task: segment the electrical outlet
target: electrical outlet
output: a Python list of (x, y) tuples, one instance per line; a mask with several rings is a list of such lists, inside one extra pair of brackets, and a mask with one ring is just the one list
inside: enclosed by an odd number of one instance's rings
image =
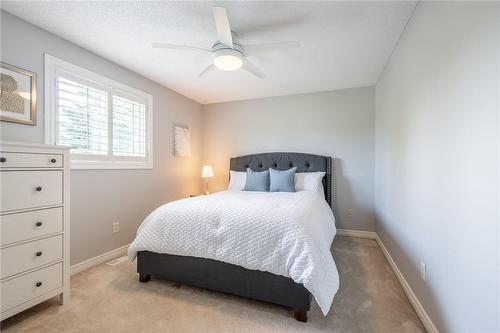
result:
[(113, 232), (115, 233), (119, 232), (119, 222), (114, 222), (113, 225)]
[(420, 269), (421, 279), (425, 281), (426, 279), (426, 266), (424, 262), (420, 262)]
[(346, 208), (346, 212), (345, 214), (347, 218), (351, 218), (352, 216), (353, 210), (349, 208), (347, 210)]

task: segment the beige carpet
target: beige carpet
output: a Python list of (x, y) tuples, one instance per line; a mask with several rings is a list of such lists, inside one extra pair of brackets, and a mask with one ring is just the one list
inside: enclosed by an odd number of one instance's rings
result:
[(288, 332), (426, 332), (374, 240), (338, 237), (334, 241), (333, 251), (340, 275), (340, 288), (328, 316), (324, 318), (315, 302), (312, 306), (307, 323), (298, 322), (293, 319), (290, 309), (213, 292), (192, 288), (154, 279), (145, 284), (139, 283), (135, 271), (135, 263), (125, 262), (115, 266), (101, 265), (71, 277), (71, 299), (67, 305), (59, 306), (56, 299), (48, 301), (2, 322), (1, 332)]

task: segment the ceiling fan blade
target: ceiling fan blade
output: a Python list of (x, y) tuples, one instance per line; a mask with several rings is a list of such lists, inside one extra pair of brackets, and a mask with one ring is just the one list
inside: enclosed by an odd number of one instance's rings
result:
[(218, 40), (222, 43), (232, 48), (233, 48), (232, 34), (227, 14), (226, 9), (222, 7), (213, 7), (213, 13), (217, 32), (218, 36)]
[(200, 77), (207, 73), (207, 72), (211, 71), (215, 69), (215, 65), (214, 67), (213, 63), (210, 63), (207, 67), (202, 70), (198, 75), (198, 77)]
[(246, 56), (251, 56), (263, 54), (293, 48), (297, 48), (301, 46), (300, 42), (296, 41), (287, 41), (283, 42), (268, 43), (258, 44), (254, 44), (244, 45), (244, 51)]
[(152, 43), (152, 47), (155, 48), (163, 48), (176, 49), (195, 50), (209, 52), (213, 52), (209, 49), (207, 49), (193, 46), (183, 45), (172, 44), (162, 43)]
[(241, 68), (261, 79), (265, 78), (265, 74), (257, 67), (247, 59), (243, 59), (243, 64)]

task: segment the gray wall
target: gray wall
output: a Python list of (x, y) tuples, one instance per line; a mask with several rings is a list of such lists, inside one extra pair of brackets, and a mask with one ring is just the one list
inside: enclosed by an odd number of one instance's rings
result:
[[(200, 191), (201, 123), (201, 105), (149, 80), (16, 17), (1, 11), (1, 61), (36, 72), (38, 76), (38, 121), (36, 127), (0, 122), (1, 140), (44, 143), (44, 52), (150, 94), (154, 96), (154, 168), (149, 170), (71, 170), (71, 263), (74, 264), (119, 247), (131, 242), (142, 219), (156, 207), (165, 202), (181, 198)], [(174, 123), (188, 125), (192, 131), (193, 154), (191, 158), (174, 158), (172, 154), (173, 136), (172, 132)], [(115, 220), (120, 222), (120, 233), (112, 233), (112, 224)]]
[[(205, 105), (203, 115), (204, 136), (203, 141), (203, 161), (213, 166), (216, 177), (210, 181), (211, 189), (215, 191), (226, 189), (228, 181), (228, 161), (230, 157), (253, 153), (275, 151), (287, 151), (306, 152), (334, 157), (335, 180), (337, 203), (337, 227), (351, 229), (374, 230), (373, 198), (374, 188), (373, 172), (374, 168), (373, 143), (374, 133), (374, 88), (368, 87), (319, 93), (298, 95)], [(344, 213), (348, 208), (352, 209), (352, 218), (347, 218)]]
[[(375, 187), (377, 231), (405, 277), (441, 332), (500, 332), (499, 177), (499, 54), (500, 30), (499, 3), (447, 2), (420, 2), (376, 88), (376, 158)], [(420, 260), (427, 264), (427, 281), (420, 280), (419, 266)]]

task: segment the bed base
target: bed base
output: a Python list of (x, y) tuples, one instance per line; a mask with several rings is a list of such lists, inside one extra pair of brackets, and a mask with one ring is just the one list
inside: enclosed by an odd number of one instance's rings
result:
[(310, 308), (311, 300), (311, 293), (301, 284), (295, 283), (292, 279), (267, 272), (246, 269), (242, 267), (210, 259), (162, 254), (146, 251), (140, 251), (137, 255), (137, 271), (139, 275), (139, 281), (145, 283), (149, 281), (151, 277), (163, 279), (191, 286), (222, 292), (288, 307), (293, 309), (293, 314), (295, 319), (302, 322), (307, 322), (307, 312)]

